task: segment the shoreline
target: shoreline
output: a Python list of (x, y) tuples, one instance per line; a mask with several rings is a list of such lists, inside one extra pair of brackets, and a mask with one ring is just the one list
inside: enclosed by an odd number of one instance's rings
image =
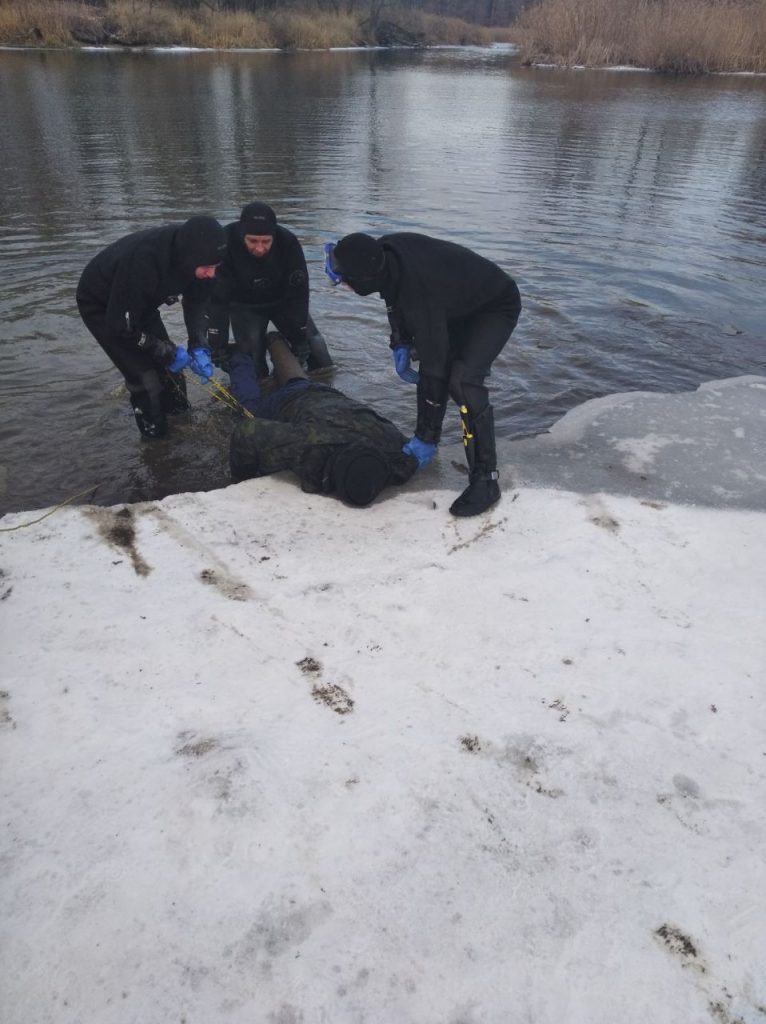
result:
[[(766, 375), (745, 374), (712, 380), (681, 392), (621, 391), (584, 401), (567, 412), (547, 429), (525, 438), (498, 441), (498, 452), (506, 493), (515, 487), (578, 491), (631, 497), (644, 502), (673, 502), (688, 508), (706, 507), (766, 513), (766, 478), (753, 471), (759, 447), (766, 439), (759, 412), (766, 398)], [(60, 503), (0, 513), (0, 522), (44, 514), (37, 520), (0, 528), (0, 535), (33, 526), (48, 516), (66, 509), (133, 507), (190, 495), (213, 494), (237, 485), (230, 483), (210, 491), (179, 492), (163, 498), (92, 505), (90, 499), (74, 504), (80, 494), (65, 496)], [(397, 492), (399, 498), (435, 487), (459, 487), (462, 445), (443, 445), (442, 460)], [(666, 415), (675, 425), (671, 438), (655, 448), (644, 436), (643, 426), (659, 415)], [(716, 432), (719, 420), (732, 423), (738, 451), (732, 452), (729, 439)], [(267, 487), (270, 479), (293, 482), (287, 473), (245, 482)], [(396, 502), (395, 491), (374, 506)], [(689, 438), (693, 437), (698, 458), (688, 452)], [(738, 434), (740, 420), (749, 426), (746, 432)], [(710, 460), (716, 468), (709, 473), (705, 468)]]
[(525, 67), (540, 70), (565, 71), (584, 71), (627, 72), (659, 74), (682, 78), (717, 76), (766, 77), (766, 71), (726, 70), (716, 71), (686, 72), (681, 75), (661, 68), (655, 68), (647, 66), (636, 66), (621, 64), (610, 65), (554, 63), (533, 61), (525, 64)]
[(441, 43), (428, 43), (416, 45), (401, 44), (387, 45), (380, 44), (372, 45), (306, 47), (280, 47), (188, 46), (184, 44), (163, 44), (129, 45), (117, 44), (61, 46), (50, 45), (46, 46), (0, 45), (0, 52), (82, 52), (105, 53), (134, 53), (151, 52), (174, 53), (269, 53), (360, 52), (402, 50), (468, 50), (473, 49), (484, 51), (496, 48), (512, 53), (520, 50), (519, 44), (490, 42), (461, 44)]
[[(364, 52), (402, 50), (496, 50), (514, 54), (522, 53), (523, 47), (519, 43), (492, 40), (488, 42), (456, 43), (382, 44), (339, 46), (262, 46), (191, 46), (183, 44), (103, 44), (47, 45), (24, 45), (0, 44), (0, 52), (34, 52), (134, 53), (198, 54), (207, 53), (269, 53)], [(675, 77), (766, 77), (766, 70), (723, 70), (675, 72), (665, 68), (625, 64), (588, 64), (535, 60), (521, 61), (525, 69), (572, 72), (590, 71), (671, 75)]]

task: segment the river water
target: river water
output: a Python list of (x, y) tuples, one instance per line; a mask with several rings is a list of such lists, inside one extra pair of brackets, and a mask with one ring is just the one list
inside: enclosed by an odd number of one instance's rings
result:
[[(79, 320), (73, 295), (81, 268), (101, 246), (129, 231), (207, 211), (230, 221), (248, 200), (264, 199), (303, 241), (310, 267), (313, 313), (338, 363), (330, 382), (381, 409), (409, 432), (414, 422), (414, 393), (392, 373), (383, 303), (330, 287), (321, 270), (322, 244), (351, 231), (417, 230), (458, 241), (499, 262), (518, 281), (524, 305), (521, 321), (492, 375), (498, 434), (509, 439), (542, 431), (569, 409), (591, 397), (627, 390), (679, 391), (711, 379), (766, 371), (766, 78), (732, 76), (680, 79), (646, 73), (527, 69), (507, 49), (430, 51), (214, 52), (0, 52), (0, 349), (3, 373), (0, 382), (0, 511), (42, 508), (98, 483), (95, 502), (106, 504), (226, 485), (231, 414), (190, 382), (194, 413), (173, 422), (173, 436), (161, 444), (140, 441), (119, 376)], [(180, 313), (174, 307), (166, 318), (172, 337), (183, 342)], [(457, 413), (449, 410), (444, 433), (458, 439)]]

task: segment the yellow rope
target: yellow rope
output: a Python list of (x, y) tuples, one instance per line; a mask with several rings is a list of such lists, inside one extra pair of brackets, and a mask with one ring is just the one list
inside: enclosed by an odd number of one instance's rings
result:
[(255, 419), (254, 414), (247, 409), (231, 392), (221, 381), (211, 378), (209, 382), (217, 392), (232, 404), (231, 407), (242, 413), (246, 418)]
[(95, 492), (100, 485), (100, 484), (86, 489), (64, 500), (38, 518), (34, 520), (11, 527), (0, 528), (0, 532), (10, 532), (35, 525), (73, 501), (87, 494)]
[(237, 412), (249, 419), (255, 419), (255, 417), (247, 408), (243, 406), (225, 385), (219, 380), (212, 378), (208, 380), (207, 385), (192, 374), (190, 379), (198, 386), (205, 388), (210, 385), (209, 392), (214, 399), (220, 401), (233, 411)]

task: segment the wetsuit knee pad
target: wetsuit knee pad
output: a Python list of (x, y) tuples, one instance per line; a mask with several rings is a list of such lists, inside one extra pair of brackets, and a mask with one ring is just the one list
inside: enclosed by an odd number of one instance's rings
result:
[(481, 383), (478, 384), (470, 381), (464, 381), (462, 385), (462, 392), (463, 398), (461, 405), (466, 407), (470, 416), (474, 419), (479, 417), (484, 411), (489, 403), (489, 393), (487, 388)]
[(460, 406), (464, 404), (463, 391), (462, 386), (465, 367), (463, 361), (457, 360), (451, 365), (448, 383), (448, 392), (453, 401)]

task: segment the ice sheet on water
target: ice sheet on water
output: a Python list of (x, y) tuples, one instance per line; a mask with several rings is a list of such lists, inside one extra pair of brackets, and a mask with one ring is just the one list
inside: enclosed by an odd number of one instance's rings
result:
[(697, 391), (672, 395), (640, 392), (618, 394), (590, 401), (566, 414), (547, 434), (516, 442), (500, 453), (509, 464), (509, 476), (517, 484), (634, 495), (641, 498), (736, 508), (766, 509), (766, 378), (751, 375), (703, 384)]

